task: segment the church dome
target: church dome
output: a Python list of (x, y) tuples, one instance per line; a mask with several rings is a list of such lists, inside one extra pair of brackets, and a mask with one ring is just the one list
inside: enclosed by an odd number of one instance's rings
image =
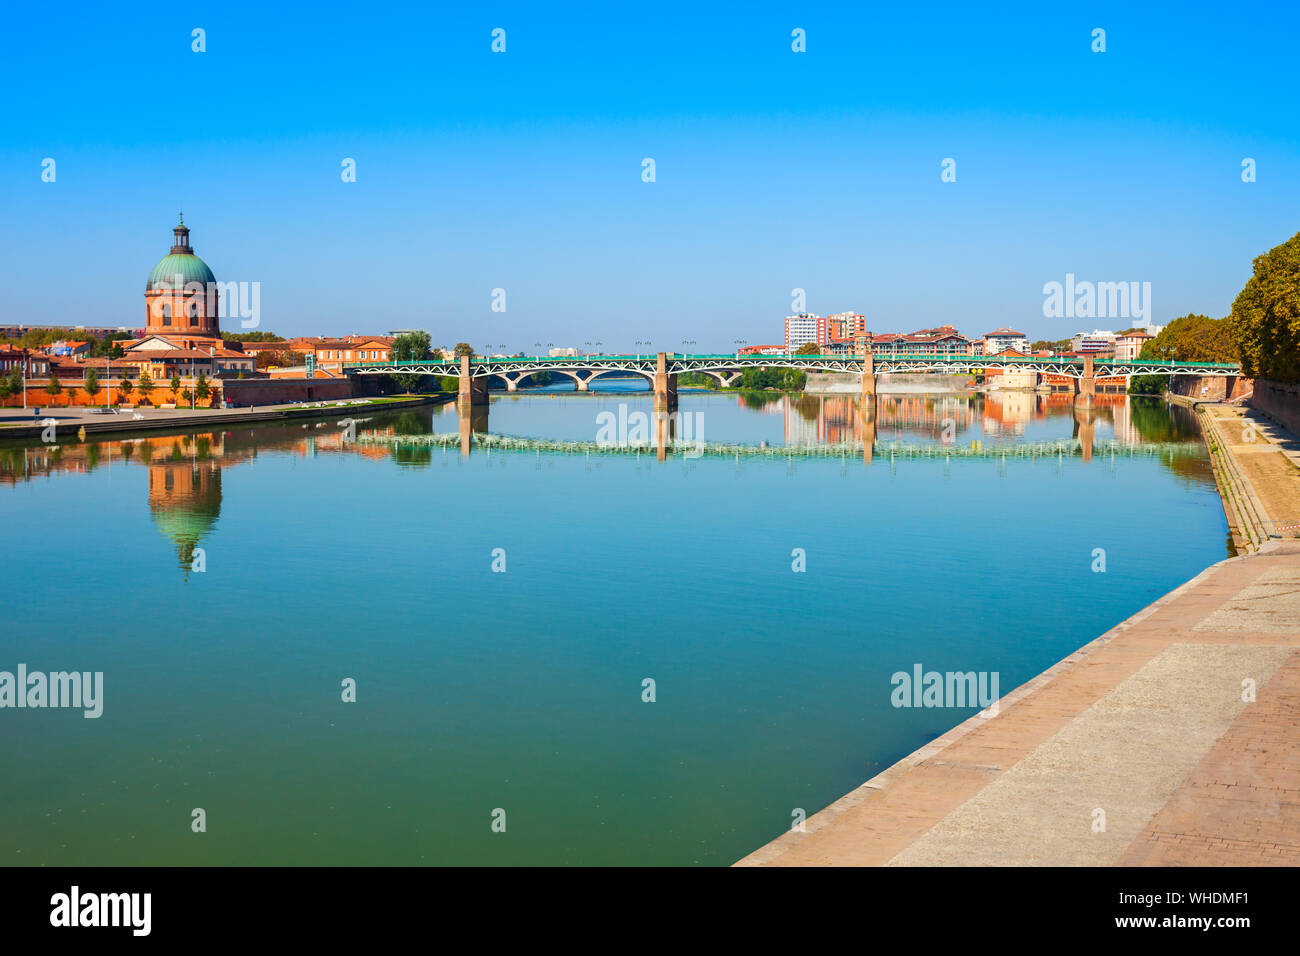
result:
[(183, 292), (188, 284), (199, 283), (205, 286), (216, 281), (214, 274), (204, 261), (194, 254), (189, 244), (189, 229), (183, 224), (183, 217), (174, 230), (174, 243), (169, 254), (158, 262), (149, 274), (145, 292), (157, 290)]
[(206, 289), (207, 284), (216, 282), (214, 274), (202, 259), (192, 254), (170, 254), (159, 261), (149, 275), (146, 290), (183, 291), (188, 283), (202, 283)]

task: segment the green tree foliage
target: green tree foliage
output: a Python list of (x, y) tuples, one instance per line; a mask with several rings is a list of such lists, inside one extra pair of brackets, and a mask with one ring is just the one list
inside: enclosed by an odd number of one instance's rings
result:
[(810, 342), (801, 346), (796, 350), (795, 354), (802, 355), (819, 355), (821, 351), (820, 346), (816, 343)]
[(121, 358), (125, 354), (119, 342), (129, 340), (134, 337), (131, 333), (125, 332), (108, 333), (103, 339), (96, 340), (92, 343), (88, 353), (89, 356), (100, 357)]
[(680, 374), (678, 378), (679, 386), (692, 387), (703, 387), (713, 390), (717, 390), (720, 386), (718, 380), (712, 376), (702, 372), (686, 372)]
[[(1180, 362), (1236, 362), (1238, 356), (1227, 319), (1212, 319), (1208, 316), (1191, 312), (1172, 321), (1155, 337), (1142, 347), (1138, 358), (1159, 362), (1173, 360)], [(1128, 380), (1128, 394), (1143, 395), (1159, 395), (1169, 386), (1169, 375), (1136, 375)]]
[(134, 388), (134, 384), (130, 379), (123, 376), (119, 382), (118, 389), (121, 401), (129, 401), (129, 397)]
[(1300, 382), (1300, 232), (1287, 241), (1254, 260), (1252, 276), (1234, 302), (1227, 323), (1240, 356), (1244, 375), (1292, 383)]
[(1239, 354), (1226, 319), (1214, 320), (1205, 315), (1189, 314), (1170, 321), (1156, 337), (1146, 343), (1142, 351), (1142, 357), (1161, 358), (1175, 358), (1179, 361), (1205, 361), (1236, 362)]
[(85, 373), (82, 387), (88, 397), (93, 398), (100, 388), (100, 382), (98, 374), (94, 368), (88, 368)]
[[(397, 361), (422, 361), (431, 358), (431, 341), (429, 333), (421, 330), (397, 335), (392, 346), (392, 360)], [(426, 376), (410, 373), (403, 373), (391, 376), (399, 388), (408, 393), (418, 390)]]
[(469, 355), (472, 357), (474, 353), (473, 347), (469, 344), (464, 342), (459, 342), (454, 348), (454, 354), (456, 358), (458, 358), (463, 355)]
[(173, 375), (170, 381), (169, 387), (173, 394), (174, 401), (178, 401), (181, 393), (181, 378), (177, 375)]
[[(1214, 320), (1207, 316), (1193, 313), (1170, 321), (1160, 333), (1144, 345), (1139, 357), (1148, 360), (1207, 361), (1234, 362), (1238, 360), (1238, 352), (1230, 331), (1227, 319)], [(1168, 385), (1168, 376), (1164, 375), (1132, 376), (1129, 388), (1130, 394), (1161, 394)]]
[(1039, 340), (1031, 343), (1029, 347), (1031, 351), (1050, 351), (1054, 353), (1059, 353), (1071, 350), (1072, 342), (1071, 338), (1053, 341), (1045, 340)]
[(57, 377), (52, 372), (49, 381), (45, 387), (45, 391), (52, 397), (58, 397), (62, 392), (62, 386)]
[(551, 384), (555, 381), (556, 375), (550, 371), (545, 369), (541, 369), (528, 375), (520, 381), (520, 385), (526, 387), (543, 387)]
[(429, 333), (422, 331), (415, 331), (398, 335), (394, 340), (392, 346), (392, 358), (397, 361), (421, 361), (430, 357), (431, 340)]
[(802, 391), (806, 384), (806, 374), (803, 370), (748, 367), (742, 372), (738, 385), (742, 389), (756, 390), (775, 389), (793, 391)]
[(71, 329), (62, 328), (60, 329), (32, 329), (22, 335), (18, 341), (19, 346), (30, 349), (38, 349), (51, 344), (56, 341), (65, 340), (77, 340), (77, 334)]
[(211, 393), (211, 389), (205, 374), (200, 372), (196, 381), (194, 392), (196, 398), (200, 401), (207, 401)]
[(247, 332), (234, 332), (229, 331), (220, 333), (223, 341), (266, 342), (283, 342), (285, 339), (269, 331)]

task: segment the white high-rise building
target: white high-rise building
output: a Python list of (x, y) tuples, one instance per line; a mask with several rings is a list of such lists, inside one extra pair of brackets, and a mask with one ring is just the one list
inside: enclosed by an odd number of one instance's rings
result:
[(796, 315), (785, 317), (785, 346), (787, 351), (794, 351), (804, 345), (811, 343), (823, 346), (827, 343), (827, 318), (808, 313), (801, 313)]

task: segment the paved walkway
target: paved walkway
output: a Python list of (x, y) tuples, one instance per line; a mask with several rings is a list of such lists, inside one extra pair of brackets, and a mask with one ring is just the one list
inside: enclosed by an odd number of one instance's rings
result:
[(1203, 406), (1204, 412), (1232, 459), (1232, 464), (1249, 486), (1250, 504), (1257, 508), (1267, 520), (1266, 533), (1287, 536), (1300, 534), (1300, 439), (1254, 410), (1219, 404)]
[[(1251, 555), (1222, 561), (1002, 699), (997, 717), (973, 717), (808, 819), (805, 833), (789, 832), (740, 861), (738, 865), (1300, 865), (1300, 540), (1274, 538)], [(1245, 453), (1274, 466), (1255, 446)], [(1294, 440), (1287, 433), (1270, 433), (1278, 443)]]

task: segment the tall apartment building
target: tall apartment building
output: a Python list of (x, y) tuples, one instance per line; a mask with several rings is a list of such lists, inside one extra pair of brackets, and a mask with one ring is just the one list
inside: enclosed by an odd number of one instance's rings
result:
[(806, 344), (813, 343), (823, 347), (829, 341), (827, 318), (814, 315), (810, 313), (802, 313), (786, 317), (784, 343), (787, 351), (793, 351)]
[(850, 340), (856, 335), (866, 331), (865, 315), (849, 312), (842, 312), (826, 316), (828, 340)]

